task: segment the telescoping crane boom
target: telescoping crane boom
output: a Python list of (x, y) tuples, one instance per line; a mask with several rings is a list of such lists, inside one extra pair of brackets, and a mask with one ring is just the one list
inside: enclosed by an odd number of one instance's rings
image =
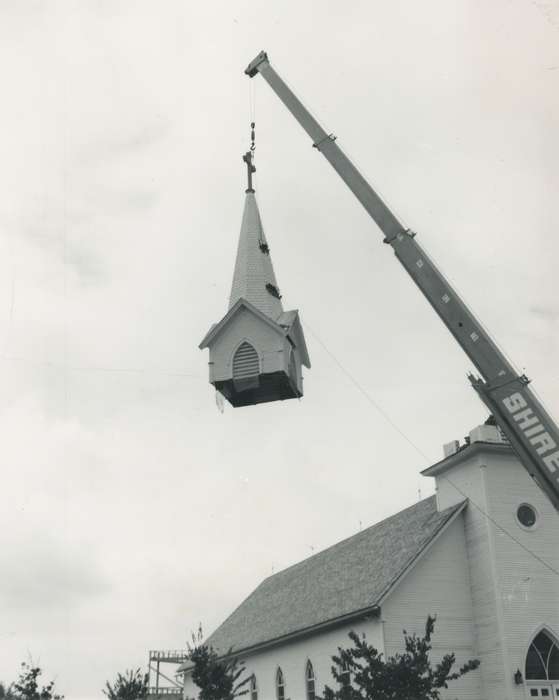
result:
[(546, 494), (555, 507), (559, 511), (559, 429), (529, 387), (529, 381), (525, 375), (519, 375), (416, 240), (415, 233), (404, 227), (336, 143), (334, 135), (326, 133), (271, 66), (267, 54), (262, 51), (248, 66), (245, 72), (251, 78), (259, 72), (276, 94), (311, 138), (314, 147), (322, 153), (360, 202), (384, 234), (384, 243), (391, 245), (396, 256), (478, 370), (481, 376), (469, 375), (471, 383), (510, 441), (522, 464)]

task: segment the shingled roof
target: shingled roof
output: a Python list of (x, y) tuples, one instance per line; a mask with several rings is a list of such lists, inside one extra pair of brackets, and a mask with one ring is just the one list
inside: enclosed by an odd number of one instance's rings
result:
[(267, 284), (277, 289), (277, 283), (254, 192), (247, 190), (241, 226), (236, 260), (230, 297), (229, 308), (233, 307), (238, 300), (242, 298), (248, 301), (265, 314), (275, 320), (284, 312), (280, 299), (272, 295), (267, 288)]
[(237, 652), (273, 643), (336, 621), (374, 608), (434, 538), (464, 506), (464, 502), (438, 513), (434, 495), (334, 545), (327, 549), (264, 580), (206, 641), (219, 653), (225, 655), (231, 648)]

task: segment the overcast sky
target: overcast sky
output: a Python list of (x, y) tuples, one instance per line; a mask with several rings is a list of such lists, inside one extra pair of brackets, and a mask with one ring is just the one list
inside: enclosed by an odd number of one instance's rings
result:
[[(434, 488), (418, 471), (441, 458), (441, 444), (464, 435), (487, 416), (466, 378), (470, 363), (397, 263), (378, 230), (259, 75), (250, 82), (242, 70), (264, 48), (272, 63), (431, 253), (553, 412), (559, 413), (557, 261), (559, 257), (559, 13), (556, 0), (286, 1), (279, 3), (110, 0), (3, 0), (0, 4), (0, 82), (2, 93), (0, 144), (0, 427), (2, 438), (0, 536), (0, 679), (11, 680), (30, 653), (71, 700), (98, 699), (105, 680), (128, 667), (145, 665), (148, 649), (181, 647), (200, 620), (209, 633), (264, 577), (415, 502)], [(257, 126), (256, 191), (285, 307), (300, 309), (313, 366), (306, 374), (304, 399), (218, 412), (199, 341), (226, 310), (244, 197), (243, 153), (248, 144), (252, 88)]]

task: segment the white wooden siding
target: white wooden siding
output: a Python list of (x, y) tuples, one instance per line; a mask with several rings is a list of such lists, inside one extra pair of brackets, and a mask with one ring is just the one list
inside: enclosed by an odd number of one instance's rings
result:
[[(338, 646), (348, 646), (352, 644), (347, 635), (350, 629), (354, 629), (358, 634), (365, 633), (368, 642), (382, 651), (382, 625), (377, 619), (364, 622), (360, 622), (333, 630), (317, 634), (312, 637), (241, 657), (245, 664), (248, 676), (255, 674), (257, 680), (259, 700), (276, 700), (275, 685), (276, 671), (279, 665), (283, 671), (285, 686), (285, 698), (292, 700), (305, 700), (306, 696), (305, 674), (307, 661), (311, 661), (315, 674), (315, 686), (317, 695), (322, 695), (326, 684), (335, 686), (331, 673), (332, 655), (336, 653)], [(197, 688), (188, 678), (185, 685), (184, 698), (197, 698)]]
[[(472, 593), (475, 642), (481, 662), (482, 700), (525, 700), (525, 685), (515, 686), (512, 677), (518, 668), (524, 676), (525, 656), (530, 642), (537, 630), (545, 623), (556, 635), (559, 631), (559, 581), (557, 576), (541, 564), (486, 517), (484, 512), (527, 548), (559, 570), (559, 516), (513, 454), (500, 454), (489, 451), (468, 458), (437, 478), (437, 496), (440, 506), (444, 507), (463, 498), (463, 492), (480, 508), (470, 504), (464, 513), (465, 531)], [(523, 501), (533, 504), (540, 513), (539, 527), (527, 533), (516, 523), (516, 509)]]
[[(463, 515), (460, 515), (430, 548), (409, 574), (395, 589), (382, 605), (382, 617), (384, 625), (384, 643), (387, 656), (404, 651), (403, 628), (409, 633), (423, 634), (428, 614), (437, 615), (433, 639), (432, 659), (438, 662), (445, 653), (456, 652), (457, 668), (471, 658), (477, 658), (472, 617), (472, 605), (464, 528)], [(476, 670), (450, 685), (449, 690), (443, 690), (442, 697), (463, 700), (482, 700), (480, 685), (480, 671)]]
[(267, 324), (245, 308), (241, 308), (210, 346), (210, 381), (225, 381), (232, 378), (232, 366), (233, 354), (240, 343), (246, 340), (255, 348), (259, 355), (261, 363), (261, 370), (264, 374), (282, 370), (286, 371), (285, 347), (287, 343), (286, 339)]

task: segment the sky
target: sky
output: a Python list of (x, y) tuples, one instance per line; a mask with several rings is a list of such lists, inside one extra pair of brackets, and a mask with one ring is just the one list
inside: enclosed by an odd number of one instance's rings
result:
[[(199, 623), (210, 633), (263, 578), (433, 493), (433, 482), (418, 473), (442, 457), (442, 444), (465, 435), (488, 416), (466, 379), (471, 364), (397, 263), (378, 230), (260, 76), (249, 81), (243, 69), (264, 48), (275, 67), (422, 243), (554, 414), (559, 415), (557, 237), (559, 226), (559, 10), (553, 0), (429, 0), (419, 3), (390, 0), (248, 2), (153, 0), (4, 0), (0, 4), (0, 70), (2, 97), (0, 144), (0, 410), (2, 507), (0, 511), (0, 680), (14, 680), (21, 660), (37, 660), (67, 699), (99, 699), (104, 682), (127, 668), (145, 667), (149, 649), (181, 648)], [(242, 155), (248, 148), (250, 118), (256, 119), (256, 192), (285, 308), (299, 308), (312, 361), (301, 400), (219, 411), (199, 341), (226, 312), (246, 184)]]

